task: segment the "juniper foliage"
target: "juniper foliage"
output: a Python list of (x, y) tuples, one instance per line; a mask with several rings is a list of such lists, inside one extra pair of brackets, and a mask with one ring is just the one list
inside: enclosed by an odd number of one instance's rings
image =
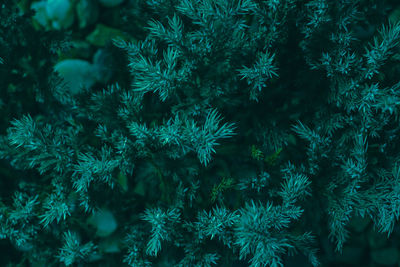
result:
[[(73, 94), (64, 89), (64, 83), (50, 70), (56, 55), (50, 48), (63, 48), (58, 34), (30, 28), (30, 12), (19, 13), (13, 9), (12, 1), (5, 1), (0, 12), (9, 16), (0, 18), (0, 51), (0, 78), (5, 89), (0, 96), (8, 109), (0, 139), (0, 172), (4, 177), (0, 194), (0, 245), (10, 244), (8, 250), (22, 257), (6, 258), (0, 263), (40, 266), (120, 266), (290, 266), (290, 257), (299, 255), (299, 265), (324, 266), (338, 263), (331, 256), (341, 252), (353, 235), (350, 221), (357, 216), (371, 221), (374, 228), (390, 236), (398, 234), (395, 230), (400, 214), (400, 165), (398, 137), (399, 98), (398, 63), (400, 22), (387, 20), (389, 9), (397, 5), (388, 0), (376, 5), (367, 0), (326, 1), (189, 0), (177, 1), (149, 0), (124, 2), (121, 7), (131, 15), (120, 19), (122, 29), (143, 25), (137, 34), (138, 40), (116, 38), (106, 48), (123, 62), (109, 84), (98, 84)], [(41, 40), (54, 40), (53, 45), (42, 45), (29, 33), (39, 31)], [(36, 109), (20, 99), (22, 90), (26, 90)], [(20, 45), (8, 32), (24, 37)], [(42, 59), (28, 56), (36, 48)], [(24, 47), (30, 48), (26, 53), (16, 53)]]

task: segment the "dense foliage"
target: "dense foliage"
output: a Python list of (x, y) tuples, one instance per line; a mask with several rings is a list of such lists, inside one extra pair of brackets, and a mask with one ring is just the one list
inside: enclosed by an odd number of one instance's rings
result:
[[(349, 0), (265, 0), (150, 0), (142, 1), (70, 0), (24, 1), (18, 4), (8, 0), (0, 8), (0, 109), (1, 117), (0, 158), (0, 246), (5, 254), (0, 265), (11, 266), (145, 266), (375, 266), (400, 262), (396, 242), (388, 241), (399, 236), (400, 196), (399, 114), (400, 96), (399, 68), (400, 24), (395, 1)], [(381, 244), (354, 240), (361, 232), (367, 240), (378, 232), (386, 235)], [(60, 5), (69, 10), (64, 13), (51, 9)], [(345, 259), (346, 251), (354, 255), (355, 261)]]

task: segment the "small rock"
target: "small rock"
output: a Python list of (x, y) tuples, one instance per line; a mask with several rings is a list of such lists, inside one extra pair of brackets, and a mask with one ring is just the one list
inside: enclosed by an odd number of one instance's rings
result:
[(102, 240), (99, 244), (99, 248), (102, 252), (109, 253), (118, 253), (120, 252), (119, 243), (119, 239), (116, 238), (112, 236)]
[(53, 70), (57, 71), (67, 84), (68, 89), (71, 94), (79, 93), (82, 89), (89, 88), (97, 82), (98, 73), (96, 73), (97, 69), (89, 62), (84, 60), (78, 59), (66, 59), (56, 64)]
[(133, 192), (139, 195), (144, 197), (146, 194), (146, 187), (143, 181), (139, 181), (136, 185), (133, 190)]
[(400, 21), (400, 7), (398, 7), (394, 9), (389, 15), (389, 21), (394, 24), (399, 21)]
[(88, 59), (88, 60), (91, 59), (92, 52), (91, 50), (91, 46), (88, 42), (80, 40), (75, 40), (71, 41), (71, 48), (68, 53), (69, 57), (73, 58)]
[(47, 4), (47, 2), (43, 1), (38, 1), (40, 2), (36, 2), (32, 3), (31, 8), (31, 9), (35, 11), (34, 20), (36, 22), (43, 27), (48, 28), (50, 24), (50, 21), (48, 17), (47, 16), (46, 8)]
[(112, 64), (112, 55), (105, 49), (100, 49), (98, 50), (97, 50), (93, 57), (93, 64), (96, 68), (96, 71), (98, 75), (98, 81), (99, 81), (105, 84), (108, 83), (112, 76), (113, 72), (111, 68)]
[(76, 6), (76, 9), (79, 22), (79, 26), (80, 28), (84, 28), (87, 26), (96, 22), (99, 14), (99, 10), (98, 3), (94, 0), (79, 0)]
[(99, 0), (100, 4), (101, 4), (106, 7), (114, 7), (119, 5), (125, 0)]
[(397, 248), (392, 248), (385, 248), (373, 251), (372, 250), (371, 257), (373, 260), (375, 262), (379, 264), (387, 266), (391, 266), (395, 264), (399, 261), (399, 252)]
[(349, 224), (349, 225), (355, 232), (360, 233), (364, 232), (368, 226), (370, 222), (370, 219), (367, 217), (361, 218), (363, 217), (357, 216), (353, 216), (350, 221)]
[(362, 248), (358, 247), (356, 247), (344, 246), (343, 249), (342, 253), (337, 255), (337, 261), (344, 263), (350, 264), (354, 264), (355, 265), (361, 262), (364, 254), (364, 250)]
[(126, 40), (124, 39), (129, 39), (122, 31), (106, 26), (102, 24), (97, 24), (95, 29), (86, 37), (86, 40), (91, 44), (97, 46), (104, 46), (109, 42), (110, 42), (114, 39), (120, 38), (121, 39)]
[(72, 25), (74, 21), (74, 17), (73, 6), (70, 0), (48, 0), (46, 7), (46, 11), (47, 17), (50, 21), (51, 27), (57, 30), (69, 28)]
[(384, 233), (380, 233), (375, 230), (371, 229), (368, 233), (367, 237), (369, 245), (372, 249), (376, 249), (381, 248), (385, 246), (387, 242), (387, 237)]
[(97, 228), (97, 235), (101, 237), (105, 237), (108, 236), (113, 233), (116, 229), (118, 225), (116, 220), (113, 214), (108, 210), (104, 209), (105, 210), (100, 210), (95, 212), (89, 219), (89, 223), (93, 225)]

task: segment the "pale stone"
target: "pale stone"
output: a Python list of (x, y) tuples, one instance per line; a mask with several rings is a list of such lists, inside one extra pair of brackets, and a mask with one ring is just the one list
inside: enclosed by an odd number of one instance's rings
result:
[(77, 4), (76, 5), (76, 10), (79, 22), (79, 24), (80, 28), (84, 28), (87, 26), (96, 22), (99, 14), (99, 10), (97, 1), (95, 0), (78, 0)]
[(97, 72), (97, 68), (93, 66), (90, 62), (84, 60), (78, 59), (66, 59), (56, 64), (54, 68), (64, 80), (65, 81), (69, 91), (73, 94), (79, 93), (83, 89), (89, 88), (97, 82), (97, 78), (98, 76)]
[(109, 210), (105, 209), (97, 211), (89, 218), (89, 223), (93, 225), (97, 228), (97, 235), (101, 237), (105, 237), (111, 235), (116, 229), (118, 225), (116, 220), (114, 216)]
[(74, 21), (74, 17), (73, 6), (70, 0), (48, 0), (46, 7), (46, 11), (47, 17), (51, 22), (51, 27), (58, 30), (62, 29), (66, 29), (72, 25)]

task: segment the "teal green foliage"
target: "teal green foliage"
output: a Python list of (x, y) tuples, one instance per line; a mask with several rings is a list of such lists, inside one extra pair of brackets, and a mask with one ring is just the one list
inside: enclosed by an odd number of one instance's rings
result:
[(161, 249), (161, 241), (172, 241), (172, 234), (177, 223), (179, 223), (179, 219), (180, 215), (178, 209), (172, 209), (164, 212), (159, 209), (149, 209), (145, 211), (143, 216), (143, 220), (148, 221), (152, 226), (152, 231), (151, 237), (147, 244), (146, 254), (153, 256), (157, 256), (157, 254)]
[(240, 74), (242, 77), (242, 79), (246, 79), (251, 87), (250, 99), (257, 100), (257, 93), (260, 92), (263, 87), (266, 87), (267, 83), (266, 82), (274, 76), (278, 76), (276, 67), (272, 63), (275, 55), (270, 56), (268, 52), (266, 54), (262, 54), (258, 55), (258, 59), (254, 66), (251, 68), (244, 67), (244, 68), (240, 70)]
[[(400, 22), (387, 22), (388, 11), (397, 5), (388, 0), (375, 4), (368, 0), (351, 1), (243, 0), (149, 0), (145, 1), (127, 1), (110, 10), (99, 7), (99, 23), (128, 33), (134, 37), (128, 40), (117, 39), (101, 48), (107, 56), (102, 71), (110, 70), (110, 84), (97, 83), (72, 95), (52, 70), (57, 58), (80, 57), (65, 48), (61, 37), (65, 32), (52, 32), (32, 28), (31, 12), (16, 11), (10, 0), (0, 7), (0, 79), (2, 84), (0, 112), (3, 116), (0, 123), (0, 203), (0, 246), (11, 254), (0, 261), (0, 265), (60, 266), (292, 266), (289, 259), (296, 255), (296, 266), (333, 266), (338, 263), (334, 256), (341, 253), (354, 235), (350, 222), (356, 216), (372, 221), (370, 226), (390, 237), (398, 237), (397, 224), (400, 214), (399, 99), (399, 60)], [(113, 218), (112, 229), (97, 229), (90, 217), (100, 210), (107, 210), (107, 216)], [(70, 34), (79, 39), (89, 33), (72, 24)], [(87, 59), (96, 53), (82, 53)], [(368, 265), (368, 256), (360, 265)]]
[(238, 185), (240, 190), (257, 190), (257, 192), (259, 192), (268, 185), (270, 177), (270, 176), (267, 172), (263, 172), (262, 174), (251, 177), (242, 178), (239, 184)]
[(3, 238), (8, 238), (16, 246), (20, 248), (27, 248), (32, 247), (34, 239), (39, 227), (34, 225), (37, 221), (35, 208), (39, 204), (37, 200), (38, 196), (30, 197), (25, 194), (19, 192), (15, 192), (13, 199), (13, 204), (12, 208), (8, 209), (2, 209), (2, 213), (1, 217), (2, 225), (0, 237)]
[(81, 245), (77, 234), (69, 231), (64, 234), (64, 244), (60, 251), (58, 255), (59, 260), (67, 266), (69, 266), (76, 262), (84, 260), (93, 253), (96, 248), (92, 242), (87, 243), (83, 245)]

